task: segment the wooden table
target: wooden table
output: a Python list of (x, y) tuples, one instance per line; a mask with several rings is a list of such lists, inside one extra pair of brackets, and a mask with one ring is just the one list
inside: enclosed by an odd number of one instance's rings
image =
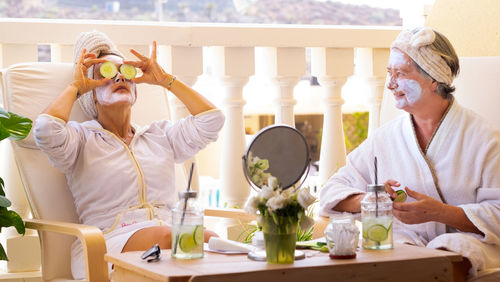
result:
[(170, 258), (170, 250), (162, 250), (161, 260), (153, 263), (148, 263), (140, 259), (141, 252), (133, 252), (118, 254), (106, 254), (105, 260), (114, 264), (115, 271), (113, 275), (114, 281), (213, 281), (250, 281), (254, 282), (275, 281), (298, 282), (337, 281), (452, 281), (453, 270), (452, 263), (463, 260), (461, 256), (455, 253), (407, 245), (395, 245), (395, 249), (382, 251), (358, 250), (356, 259), (342, 260), (331, 260), (327, 254), (316, 251), (306, 251), (306, 259), (296, 261), (292, 264), (286, 265), (273, 265), (266, 262), (258, 262), (247, 259), (246, 255), (227, 255), (205, 252), (205, 258), (187, 261)]

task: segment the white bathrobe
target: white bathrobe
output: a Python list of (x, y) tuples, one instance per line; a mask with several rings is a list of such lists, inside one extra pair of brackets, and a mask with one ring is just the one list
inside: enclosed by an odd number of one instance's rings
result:
[[(120, 253), (131, 235), (141, 228), (172, 222), (170, 211), (176, 200), (174, 178), (174, 162), (182, 162), (190, 158), (209, 143), (215, 141), (224, 122), (224, 116), (220, 110), (211, 110), (195, 116), (190, 116), (175, 123), (168, 121), (158, 121), (142, 128), (134, 125), (135, 133), (129, 147), (115, 135), (105, 129), (95, 120), (79, 123), (71, 121), (67, 123), (60, 119), (44, 114), (38, 117), (34, 130), (35, 140), (40, 149), (47, 154), (52, 165), (62, 170), (66, 175), (69, 188), (73, 196), (78, 215), (83, 224), (96, 226), (103, 230), (108, 253)], [(81, 245), (77, 239), (72, 248), (72, 272), (75, 279), (82, 279), (86, 276)]]
[[(388, 123), (380, 128), (347, 157), (346, 166), (340, 169), (324, 186), (320, 195), (321, 214), (325, 216), (336, 212), (331, 209), (348, 196), (366, 191), (367, 184), (374, 183), (374, 156), (378, 161), (378, 181), (382, 183), (391, 178), (399, 182), (402, 188), (406, 187), (427, 195), (451, 205), (461, 207), (469, 219), (485, 236), (450, 229), (448, 234), (444, 224), (433, 222), (409, 225), (395, 220), (394, 229), (394, 240), (432, 248), (443, 247), (461, 254), (469, 259), (473, 265), (470, 274), (475, 276), (477, 271), (494, 267), (500, 267), (500, 132), (470, 110), (463, 108), (454, 100), (431, 141), (425, 155), (419, 147), (410, 114), (406, 114)], [(407, 201), (415, 201), (409, 197)]]

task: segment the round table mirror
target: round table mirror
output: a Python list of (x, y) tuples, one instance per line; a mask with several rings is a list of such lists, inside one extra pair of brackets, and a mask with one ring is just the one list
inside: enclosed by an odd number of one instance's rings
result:
[(264, 128), (257, 133), (248, 147), (243, 158), (243, 167), (247, 180), (254, 189), (259, 189), (265, 184), (252, 181), (252, 176), (249, 168), (249, 164), (253, 158), (257, 157), (268, 161), (268, 169), (264, 172), (269, 173), (277, 179), (279, 188), (286, 189), (295, 186), (297, 189), (305, 179), (309, 170), (310, 160), (309, 148), (304, 136), (295, 128), (285, 125), (273, 125)]

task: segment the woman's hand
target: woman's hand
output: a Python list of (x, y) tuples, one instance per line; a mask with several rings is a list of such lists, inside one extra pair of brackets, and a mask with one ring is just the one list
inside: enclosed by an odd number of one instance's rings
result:
[(409, 197), (416, 199), (416, 202), (404, 202), (400, 203), (396, 202), (393, 203), (393, 215), (402, 222), (408, 224), (416, 224), (423, 223), (431, 221), (441, 222), (441, 216), (443, 216), (445, 208), (445, 204), (435, 199), (424, 194), (422, 194), (405, 187), (406, 192)]
[(98, 59), (95, 54), (91, 53), (86, 53), (86, 49), (83, 49), (77, 62), (75, 66), (73, 82), (72, 81), (71, 85), (78, 89), (78, 96), (87, 92), (99, 86), (102, 86), (106, 84), (111, 80), (107, 78), (98, 80), (91, 79), (87, 77), (88, 69), (92, 66), (96, 64), (105, 62), (105, 59)]
[(386, 192), (393, 198), (394, 198), (398, 195), (392, 187), (400, 187), (400, 183), (397, 181), (392, 179), (388, 179), (384, 184)]
[(132, 79), (132, 82), (137, 83), (145, 83), (157, 85), (161, 85), (166, 82), (167, 79), (173, 77), (166, 73), (158, 63), (156, 54), (157, 50), (157, 46), (156, 41), (153, 41), (152, 47), (151, 54), (149, 58), (141, 54), (135, 50), (131, 48), (130, 52), (137, 57), (140, 61), (124, 61), (124, 64), (128, 64), (134, 66), (142, 70), (142, 76)]

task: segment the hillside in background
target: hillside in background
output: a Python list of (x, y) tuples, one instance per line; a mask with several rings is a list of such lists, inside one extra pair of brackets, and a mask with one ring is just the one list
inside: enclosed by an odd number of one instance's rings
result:
[[(351, 5), (327, 1), (301, 0), (238, 0), (238, 10), (232, 0), (168, 0), (162, 6), (163, 10), (162, 17), (163, 21), (180, 22), (210, 22), (233, 23), (265, 23), (288, 24), (319, 24), (342, 25), (402, 25), (398, 10), (377, 8), (366, 6)], [(91, 0), (84, 1), (70, 0), (0, 0), (0, 17), (17, 18), (51, 18), (76, 19), (127, 20), (143, 20), (154, 21), (160, 18), (158, 14), (157, 0), (127, 0), (113, 1)], [(242, 1), (246, 5), (241, 5)]]

